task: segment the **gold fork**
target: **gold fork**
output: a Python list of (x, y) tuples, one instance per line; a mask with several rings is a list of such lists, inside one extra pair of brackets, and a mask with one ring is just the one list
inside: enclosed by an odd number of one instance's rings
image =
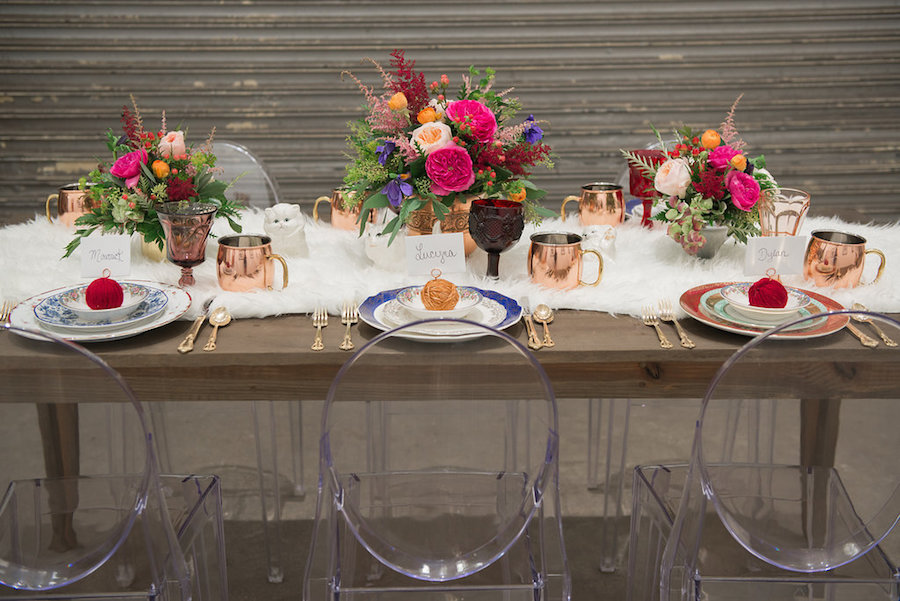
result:
[(312, 320), (313, 324), (317, 329), (314, 341), (311, 347), (313, 351), (323, 350), (324, 346), (322, 339), (322, 328), (327, 326), (328, 317), (327, 310), (324, 308), (320, 307), (315, 309)]
[(659, 309), (659, 317), (662, 321), (673, 323), (676, 329), (680, 339), (681, 346), (690, 349), (695, 348), (695, 344), (687, 335), (675, 316), (673, 306), (667, 298), (659, 301), (658, 305)]
[(12, 311), (16, 305), (16, 303), (12, 301), (4, 301), (0, 309), (0, 323), (9, 323)]
[(343, 305), (341, 318), (342, 324), (346, 325), (346, 329), (343, 340), (339, 346), (340, 350), (352, 350), (354, 345), (351, 339), (351, 325), (358, 323), (358, 309), (356, 304), (351, 302)]
[(670, 349), (674, 346), (666, 337), (659, 326), (659, 319), (656, 314), (650, 306), (642, 306), (641, 311), (643, 324), (645, 325), (654, 327), (660, 342), (660, 346), (665, 349)]

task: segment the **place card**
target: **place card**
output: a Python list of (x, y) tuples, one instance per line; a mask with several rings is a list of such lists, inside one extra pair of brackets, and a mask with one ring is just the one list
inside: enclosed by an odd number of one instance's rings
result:
[(771, 268), (779, 275), (802, 274), (804, 256), (808, 238), (800, 236), (769, 236), (749, 238), (746, 249), (744, 271), (745, 275), (765, 275)]
[(407, 269), (408, 275), (431, 275), (432, 269), (439, 269), (443, 274), (452, 273), (462, 273), (466, 271), (466, 267), (463, 232), (435, 234), (420, 236), (406, 236), (406, 247)]
[(131, 269), (131, 236), (116, 234), (106, 234), (97, 236), (89, 236), (82, 239), (79, 248), (81, 255), (81, 277), (92, 278), (104, 276), (104, 270), (109, 270), (109, 277), (122, 277), (130, 275)]

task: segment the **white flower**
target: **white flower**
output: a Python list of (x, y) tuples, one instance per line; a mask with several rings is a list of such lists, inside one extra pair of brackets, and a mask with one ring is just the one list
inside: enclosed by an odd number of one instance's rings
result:
[(441, 148), (449, 143), (452, 139), (452, 132), (447, 124), (440, 122), (430, 122), (420, 126), (413, 131), (411, 135), (411, 142), (420, 149), (423, 154), (427, 156), (432, 151)]
[(690, 169), (685, 159), (680, 158), (666, 160), (658, 169), (654, 181), (654, 186), (656, 190), (665, 195), (670, 196), (676, 196), (680, 198), (684, 198), (687, 188), (690, 184), (691, 180), (691, 174)]

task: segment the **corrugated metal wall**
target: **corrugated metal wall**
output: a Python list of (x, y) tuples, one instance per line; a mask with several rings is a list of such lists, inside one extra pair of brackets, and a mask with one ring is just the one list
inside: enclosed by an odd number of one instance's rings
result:
[(257, 151), (273, 170), (287, 201), (306, 203), (340, 183), (343, 173), (346, 123), (359, 117), (362, 99), (355, 85), (338, 77), (347, 68), (376, 84), (377, 75), (359, 59), (368, 56), (387, 63), (390, 50), (404, 47), (430, 80), (446, 72), (455, 82), (468, 65), (496, 67), (498, 87), (515, 86), (527, 112), (550, 122), (544, 129), (557, 155), (555, 171), (538, 173), (535, 182), (550, 191), (549, 207), (591, 180), (615, 178), (622, 165), (617, 148), (640, 147), (651, 139), (650, 123), (665, 131), (681, 122), (696, 128), (718, 126), (737, 94), (744, 93), (736, 121), (752, 151), (766, 154), (770, 168), (782, 184), (810, 190), (816, 213), (853, 207), (876, 217), (900, 216), (900, 111), (900, 1), (866, 0), (730, 2), (712, 1), (423, 2), (406, 0), (308, 2), (288, 0), (229, 2), (194, 0), (133, 3), (101, 0), (55, 0), (0, 3), (0, 210), (32, 209), (58, 186), (75, 180), (105, 153), (103, 131), (117, 127), (121, 107), (134, 92), (149, 123), (165, 108), (170, 124), (189, 123), (189, 138), (199, 143), (214, 124), (220, 138), (237, 140)]

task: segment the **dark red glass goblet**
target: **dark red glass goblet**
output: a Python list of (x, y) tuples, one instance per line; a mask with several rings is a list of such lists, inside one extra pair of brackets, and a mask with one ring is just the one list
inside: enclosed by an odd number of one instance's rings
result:
[(477, 199), (472, 202), (469, 218), (469, 231), (477, 246), (488, 253), (487, 277), (494, 279), (499, 279), (499, 263), (500, 253), (506, 250), (519, 240), (524, 228), (524, 207), (521, 203), (508, 200), (494, 199)]
[[(641, 224), (645, 227), (651, 227), (650, 217), (653, 201), (658, 195), (655, 189), (653, 180), (644, 170), (642, 165), (628, 161), (629, 173), (629, 186), (631, 195), (642, 200), (643, 214)], [(665, 153), (658, 149), (640, 149), (632, 151), (634, 155), (643, 159), (648, 163), (654, 166), (662, 164), (667, 158)]]

